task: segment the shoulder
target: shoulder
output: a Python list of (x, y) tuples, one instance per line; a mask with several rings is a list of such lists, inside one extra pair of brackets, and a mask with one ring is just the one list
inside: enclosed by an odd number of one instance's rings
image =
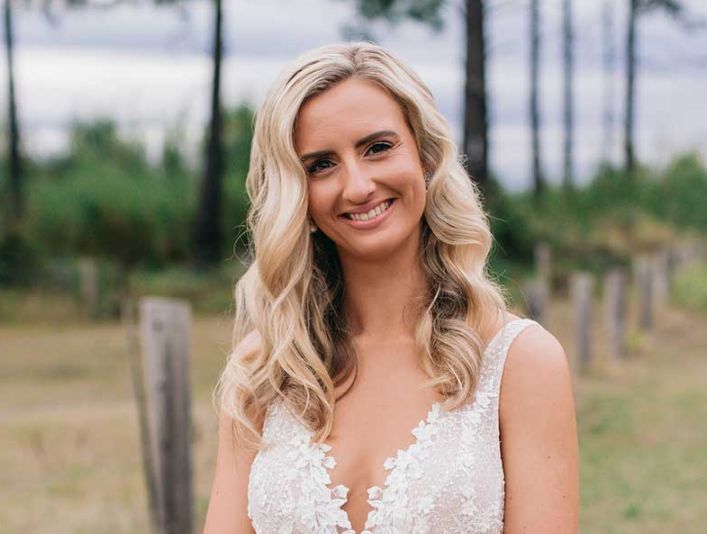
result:
[(521, 330), (510, 343), (506, 357), (502, 380), (502, 390), (505, 384), (508, 393), (513, 393), (510, 391), (529, 387), (539, 389), (532, 384), (557, 384), (558, 380), (570, 379), (571, 375), (567, 356), (563, 346), (555, 336), (538, 323), (532, 323)]
[(502, 425), (519, 412), (528, 411), (531, 401), (539, 406), (569, 401), (572, 394), (571, 385), (571, 373), (566, 352), (556, 337), (542, 326), (536, 323), (525, 327), (511, 342), (507, 353), (503, 370), (500, 391), (500, 416)]
[[(499, 405), (499, 421), (503, 462), (506, 479), (506, 500), (510, 531), (522, 530), (521, 526), (553, 527), (546, 531), (561, 532), (575, 531), (578, 511), (578, 443), (571, 373), (564, 348), (554, 335), (538, 324), (530, 324), (519, 333), (509, 347), (502, 376)], [(546, 510), (555, 510), (549, 515)]]

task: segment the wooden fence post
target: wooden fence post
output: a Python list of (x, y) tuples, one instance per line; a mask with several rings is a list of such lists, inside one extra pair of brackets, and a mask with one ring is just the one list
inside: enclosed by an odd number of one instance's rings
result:
[(523, 293), (526, 300), (527, 309), (529, 317), (541, 324), (545, 324), (547, 304), (547, 296), (546, 287), (542, 281), (537, 278), (532, 278), (524, 282), (523, 287)]
[(147, 297), (139, 301), (141, 344), (143, 355), (151, 454), (157, 497), (157, 522), (161, 534), (191, 534), (193, 526), (192, 473), (191, 468), (191, 444), (192, 430), (190, 404), (189, 367), (189, 355), (191, 310), (188, 303), (172, 299)]
[(534, 255), (537, 275), (542, 284), (541, 288), (544, 293), (543, 296), (546, 304), (548, 303), (551, 295), (552, 273), (552, 256), (550, 246), (546, 243), (538, 243), (534, 248)]
[(667, 250), (659, 250), (654, 253), (652, 257), (652, 292), (654, 296), (655, 304), (655, 308), (659, 311), (663, 310), (668, 303), (670, 291), (669, 268), (669, 259)]
[(637, 293), (637, 297), (639, 321), (639, 326), (642, 331), (652, 331), (654, 315), (653, 311), (654, 303), (652, 275), (652, 261), (649, 255), (642, 254), (635, 258), (633, 263), (634, 273), (634, 286)]
[(93, 318), (97, 316), (98, 292), (98, 275), (96, 263), (93, 258), (80, 258), (78, 262), (79, 280), (81, 301), (87, 314)]
[(593, 279), (590, 273), (576, 272), (571, 275), (570, 282), (570, 291), (573, 304), (575, 319), (575, 326), (576, 346), (580, 373), (584, 373), (588, 370), (592, 360), (592, 295)]
[(608, 272), (604, 277), (603, 285), (604, 293), (604, 320), (607, 338), (608, 354), (615, 359), (621, 359), (625, 358), (627, 354), (626, 331), (626, 315), (627, 311), (626, 298), (626, 276), (624, 270), (619, 267), (615, 267)]

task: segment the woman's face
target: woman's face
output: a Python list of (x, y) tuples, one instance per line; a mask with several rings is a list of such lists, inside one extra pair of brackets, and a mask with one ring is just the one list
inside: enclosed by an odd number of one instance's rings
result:
[(371, 260), (384, 258), (419, 237), (419, 226), (425, 208), (426, 192), (422, 167), (415, 139), (405, 120), (401, 107), (385, 90), (369, 81), (349, 78), (307, 101), (299, 111), (294, 134), (295, 147), (308, 174), (309, 214), (319, 229), (335, 243), (340, 254)]

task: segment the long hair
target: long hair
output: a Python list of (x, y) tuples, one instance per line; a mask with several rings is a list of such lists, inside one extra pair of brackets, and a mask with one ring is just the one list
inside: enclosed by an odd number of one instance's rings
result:
[(293, 134), (298, 112), (304, 102), (338, 83), (353, 77), (376, 83), (398, 102), (414, 135), (424, 168), (431, 170), (425, 210), (420, 226), (423, 268), (428, 289), (416, 304), (416, 348), (430, 384), (446, 399), (444, 409), (453, 409), (475, 396), (485, 345), (480, 333), (507, 311), (505, 295), (486, 270), (493, 239), (478, 190), (464, 169), (444, 117), (437, 109), (432, 94), (416, 73), (383, 48), (364, 41), (320, 47), (297, 58), (275, 81), (256, 114), (250, 166), (245, 184), (252, 204), (246, 219), (253, 262), (236, 284), (233, 348), (214, 392), (214, 404), (232, 417), (235, 437), (249, 448), (259, 448), (262, 436), (254, 421), (263, 416), (270, 402), (281, 396), (313, 431), (315, 442), (325, 440), (332, 428), (336, 386), (345, 382), (357, 368), (350, 327), (344, 312), (344, 280), (334, 244), (322, 231), (312, 235), (308, 230), (307, 174), (294, 148)]

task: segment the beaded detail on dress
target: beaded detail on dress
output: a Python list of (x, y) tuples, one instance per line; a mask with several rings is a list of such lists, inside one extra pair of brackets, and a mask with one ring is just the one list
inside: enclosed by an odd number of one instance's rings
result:
[[(500, 384), (506, 355), (513, 339), (535, 320), (521, 318), (509, 321), (485, 348), (479, 383), (473, 400), (449, 412), (442, 410), (442, 402), (434, 403), (425, 418), (411, 432), (416, 439), (407, 449), (399, 449), (395, 457), (387, 458), (383, 466), (387, 473), (383, 488), (376, 486), (368, 488), (369, 511), (362, 534), (457, 534), (495, 534), (503, 532), (504, 490), (505, 481), (501, 457), (498, 412)], [(348, 489), (343, 483), (331, 488), (329, 470), (336, 465), (335, 459), (327, 454), (331, 448), (327, 443), (316, 444), (312, 442), (313, 433), (278, 399), (267, 410), (263, 428), (263, 444), (251, 466), (248, 489), (248, 515), (257, 534), (356, 534), (343, 507), (347, 500)]]

